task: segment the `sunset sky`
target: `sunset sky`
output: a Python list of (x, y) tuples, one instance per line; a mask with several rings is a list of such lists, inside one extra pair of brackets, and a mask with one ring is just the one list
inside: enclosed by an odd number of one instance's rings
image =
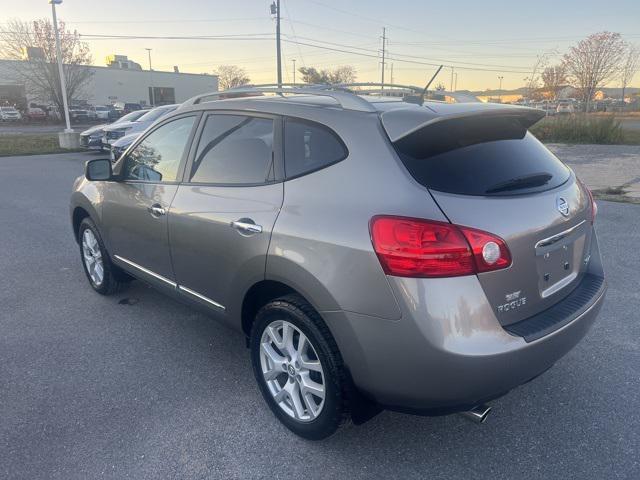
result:
[[(548, 52), (556, 62), (567, 48), (589, 34), (604, 30), (619, 32), (630, 43), (640, 44), (640, 0), (616, 0), (612, 2), (549, 0), (503, 2), (494, 0), (449, 2), (357, 0), (347, 2), (330, 0), (282, 0), (282, 18), (284, 81), (292, 81), (292, 65), (325, 68), (349, 64), (356, 68), (359, 81), (380, 81), (381, 28), (387, 28), (389, 61), (385, 80), (391, 81), (391, 64), (395, 83), (424, 84), (440, 63), (455, 66), (458, 89), (482, 90), (499, 86), (498, 76), (504, 76), (503, 88), (520, 87), (537, 55)], [(244, 68), (254, 83), (275, 81), (275, 23), (269, 12), (270, 0), (219, 1), (215, 0), (108, 0), (65, 0), (58, 8), (58, 17), (83, 35), (166, 36), (224, 36), (217, 40), (87, 38), (96, 65), (104, 65), (106, 56), (113, 53), (126, 55), (148, 68), (145, 48), (152, 48), (153, 69), (170, 71), (175, 64), (184, 72), (213, 73), (218, 64), (235, 64)], [(30, 20), (52, 16), (47, 0), (0, 0), (0, 29), (11, 19)], [(442, 71), (438, 80), (450, 88), (451, 67)], [(639, 86), (640, 78), (638, 74), (632, 85)]]

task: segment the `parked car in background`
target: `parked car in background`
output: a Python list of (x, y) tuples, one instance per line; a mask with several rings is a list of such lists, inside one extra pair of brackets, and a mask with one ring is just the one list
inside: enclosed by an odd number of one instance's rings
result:
[(5, 121), (21, 121), (22, 117), (19, 111), (15, 107), (9, 106), (0, 107), (0, 120), (4, 122)]
[(556, 110), (558, 114), (570, 114), (575, 112), (575, 109), (573, 103), (569, 101), (565, 100), (560, 100), (557, 106), (557, 110)]
[(139, 103), (117, 102), (114, 104), (114, 108), (122, 115), (128, 114), (129, 113), (133, 111), (141, 110), (143, 108)]
[(29, 121), (43, 121), (47, 119), (47, 115), (43, 109), (39, 107), (28, 107), (26, 111), (25, 116)]
[(109, 120), (109, 116), (111, 110), (113, 110), (109, 107), (101, 105), (95, 106), (95, 108), (96, 120)]
[(69, 110), (70, 120), (73, 124), (74, 123), (86, 122), (90, 120), (90, 116), (87, 109), (79, 109), (77, 108)]
[[(527, 130), (545, 115), (540, 110), (497, 104), (408, 103), (398, 98), (361, 97), (329, 87), (305, 88), (303, 98), (260, 96), (264, 90), (243, 88), (239, 93), (255, 92), (255, 97), (211, 101), (211, 94), (192, 99), (148, 128), (114, 165), (105, 158), (90, 160), (72, 188), (70, 216), (79, 258), (91, 288), (102, 295), (115, 294), (134, 276), (173, 296), (207, 311), (246, 336), (255, 378), (268, 407), (287, 428), (307, 439), (324, 439), (350, 419), (360, 423), (383, 408), (430, 415), (461, 412), (481, 423), (489, 412), (486, 403), (543, 374), (582, 340), (596, 320), (607, 290), (594, 223), (597, 210), (593, 196), (573, 172)], [(546, 378), (549, 396), (542, 408), (553, 408), (554, 388), (563, 402), (573, 387), (560, 374)], [(585, 401), (577, 392), (570, 401), (580, 404)], [(266, 92), (281, 93), (288, 89), (272, 88)], [(582, 353), (581, 360), (588, 363), (592, 356)]]
[(551, 101), (547, 100), (544, 100), (531, 105), (535, 108), (537, 108), (544, 111), (546, 116), (551, 116), (556, 114), (557, 104)]
[(131, 122), (123, 122), (111, 125), (105, 128), (102, 142), (104, 147), (110, 149), (112, 144), (117, 140), (127, 135), (135, 134), (139, 134), (156, 121), (177, 108), (177, 104), (155, 107), (143, 115), (138, 120)]
[(46, 111), (47, 119), (51, 121), (61, 121), (64, 119), (64, 115), (61, 114), (57, 106), (53, 105), (49, 105), (48, 107), (47, 105)]
[(115, 125), (121, 123), (133, 122), (149, 111), (150, 110), (137, 110), (117, 119), (112, 124), (101, 124), (83, 131), (80, 135), (80, 143), (83, 148), (104, 150), (104, 147), (102, 141), (105, 128), (111, 125)]
[(85, 108), (87, 112), (89, 122), (90, 121), (96, 121), (97, 119), (97, 114), (95, 108), (95, 106), (91, 105)]

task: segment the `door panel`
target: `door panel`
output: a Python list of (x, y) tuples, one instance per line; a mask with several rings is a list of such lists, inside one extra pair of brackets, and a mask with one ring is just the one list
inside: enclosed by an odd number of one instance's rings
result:
[(150, 131), (126, 154), (120, 175), (120, 181), (114, 182), (110, 188), (106, 190), (103, 206), (103, 213), (107, 246), (114, 259), (123, 266), (137, 274), (141, 273), (149, 280), (160, 280), (175, 287), (174, 278), (169, 249), (167, 223), (169, 208), (178, 188), (177, 180), (181, 174), (186, 159), (187, 145), (190, 145), (196, 117), (191, 115), (169, 120)]
[[(272, 229), (283, 201), (283, 183), (245, 187), (233, 187), (180, 185), (174, 199), (169, 217), (169, 234), (176, 281), (193, 298), (195, 293), (206, 298), (205, 302), (218, 304), (218, 311), (228, 307), (234, 292), (241, 291), (254, 282), (264, 278), (265, 262)], [(249, 228), (242, 225), (234, 227), (231, 222), (239, 222), (245, 224), (254, 224), (261, 229), (260, 233), (250, 231), (259, 228)]]
[(106, 197), (103, 206), (105, 232), (109, 242), (108, 248), (111, 253), (138, 265), (170, 280), (174, 278), (168, 245), (167, 228), (167, 215), (158, 215), (148, 210), (153, 206), (161, 208), (168, 212), (173, 198), (178, 188), (176, 184), (128, 183), (123, 182), (114, 184), (112, 188), (106, 189)]

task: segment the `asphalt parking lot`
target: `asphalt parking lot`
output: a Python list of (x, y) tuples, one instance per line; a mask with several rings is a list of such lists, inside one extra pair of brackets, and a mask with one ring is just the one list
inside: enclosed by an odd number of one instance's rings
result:
[(349, 427), (321, 444), (301, 440), (288, 432), (269, 412), (255, 385), (243, 336), (135, 281), (125, 293), (105, 298), (94, 293), (86, 282), (69, 224), (67, 205), (72, 180), (82, 172), (82, 161), (97, 154), (58, 155), (0, 158), (0, 478), (48, 479), (125, 478), (344, 478), (585, 479), (640, 478), (640, 254), (640, 205), (601, 202), (597, 225), (610, 287), (600, 318), (586, 339), (545, 375), (491, 403), (495, 409), (485, 425), (475, 425), (459, 416), (428, 418), (385, 412), (361, 427)]

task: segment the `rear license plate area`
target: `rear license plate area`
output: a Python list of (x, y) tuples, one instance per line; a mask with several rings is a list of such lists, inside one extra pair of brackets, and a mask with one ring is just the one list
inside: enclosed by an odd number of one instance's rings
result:
[(539, 291), (542, 298), (546, 298), (561, 290), (575, 280), (580, 271), (586, 236), (583, 229), (575, 229), (571, 233), (552, 242), (540, 241), (536, 247), (536, 259)]

